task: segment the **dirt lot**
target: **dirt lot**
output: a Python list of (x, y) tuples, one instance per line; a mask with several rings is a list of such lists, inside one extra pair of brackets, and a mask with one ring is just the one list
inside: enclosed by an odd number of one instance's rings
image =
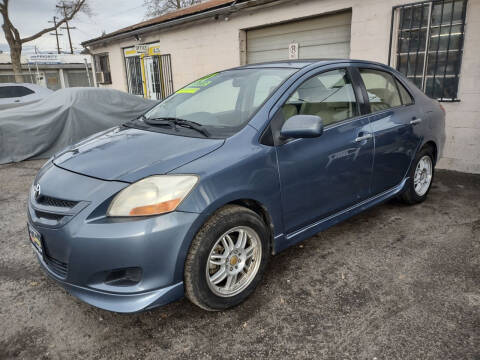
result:
[(0, 225), (3, 235), (0, 240), (0, 359), (58, 359), (81, 358), (106, 359), (130, 358), (135, 359), (196, 358), (202, 359), (239, 358), (402, 359), (480, 359), (480, 176), (439, 171), (428, 200), (419, 206), (408, 207), (394, 201), (375, 208), (332, 228), (273, 258), (263, 283), (246, 303), (230, 311), (208, 314), (184, 300), (144, 313), (133, 315), (114, 314), (94, 308), (75, 299), (44, 275), (37, 262), (27, 239), (25, 209), (28, 189), (42, 161), (30, 161), (18, 164), (0, 166)]

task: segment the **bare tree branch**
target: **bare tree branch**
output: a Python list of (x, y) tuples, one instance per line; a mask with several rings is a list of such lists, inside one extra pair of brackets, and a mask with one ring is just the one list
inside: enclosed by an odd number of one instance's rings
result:
[(146, 12), (145, 17), (149, 18), (162, 15), (173, 11), (191, 6), (201, 2), (201, 0), (144, 0), (144, 5), (146, 8)]
[(6, 11), (8, 14), (8, 4), (9, 0), (2, 0), (2, 2), (0, 4), (0, 11)]
[(66, 8), (68, 9), (65, 13), (64, 17), (60, 21), (56, 23), (56, 26), (54, 26), (44, 29), (33, 35), (25, 38), (21, 39), (21, 42), (24, 43), (34, 40), (40, 37), (44, 34), (54, 30), (62, 25), (67, 21), (70, 21), (82, 8), (85, 4), (85, 0), (78, 0), (80, 1), (73, 2), (71, 8)]
[(53, 26), (43, 29), (35, 34), (22, 39), (18, 30), (12, 23), (10, 20), (8, 9), (9, 4), (9, 0), (0, 0), (0, 13), (3, 19), (2, 29), (3, 29), (7, 43), (9, 44), (12, 66), (16, 82), (23, 82), (23, 78), (21, 64), (21, 60), (22, 44), (36, 39), (49, 32), (54, 30), (62, 25), (66, 22), (72, 20), (75, 15), (80, 11), (89, 11), (86, 2), (88, 0), (64, 0), (60, 2), (63, 13), (63, 18)]

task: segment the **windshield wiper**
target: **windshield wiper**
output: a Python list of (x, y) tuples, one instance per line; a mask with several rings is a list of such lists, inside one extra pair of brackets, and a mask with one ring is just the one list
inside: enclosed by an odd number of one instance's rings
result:
[(148, 118), (142, 115), (142, 120), (146, 123), (150, 125), (159, 126), (165, 125), (172, 126), (178, 126), (186, 128), (192, 129), (202, 134), (207, 137), (211, 136), (209, 132), (200, 124), (196, 122), (188, 120), (172, 117)]

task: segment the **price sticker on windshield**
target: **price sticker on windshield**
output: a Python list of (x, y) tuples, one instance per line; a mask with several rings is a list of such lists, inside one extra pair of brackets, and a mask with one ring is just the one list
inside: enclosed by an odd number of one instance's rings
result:
[(197, 92), (200, 88), (205, 87), (212, 83), (212, 80), (209, 79), (211, 79), (219, 73), (214, 73), (201, 78), (195, 81), (183, 88), (177, 91), (177, 93), (187, 93), (192, 94)]

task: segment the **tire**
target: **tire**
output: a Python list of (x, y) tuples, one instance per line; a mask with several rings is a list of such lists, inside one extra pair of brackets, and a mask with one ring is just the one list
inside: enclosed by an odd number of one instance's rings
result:
[[(198, 232), (191, 244), (184, 267), (184, 280), (186, 297), (193, 303), (203, 309), (210, 311), (218, 311), (233, 307), (244, 301), (255, 289), (260, 282), (269, 260), (270, 254), (269, 233), (263, 220), (257, 213), (245, 207), (234, 205), (227, 205), (214, 213)], [(223, 280), (216, 284), (211, 280), (216, 276), (215, 282), (225, 276)], [(246, 243), (242, 249), (242, 242)]]
[[(404, 191), (400, 197), (402, 201), (410, 205), (418, 204), (422, 202), (426, 199), (431, 187), (432, 182), (433, 184), (434, 172), (434, 167), (435, 163), (434, 161), (433, 150), (429, 147), (423, 147), (417, 154), (413, 162), (410, 170), (408, 176), (409, 178)], [(417, 168), (423, 164), (418, 165), (423, 159), (427, 160), (428, 157), (431, 167), (431, 173), (429, 182), (427, 187), (425, 186), (419, 193), (416, 189), (415, 184), (415, 175)]]

